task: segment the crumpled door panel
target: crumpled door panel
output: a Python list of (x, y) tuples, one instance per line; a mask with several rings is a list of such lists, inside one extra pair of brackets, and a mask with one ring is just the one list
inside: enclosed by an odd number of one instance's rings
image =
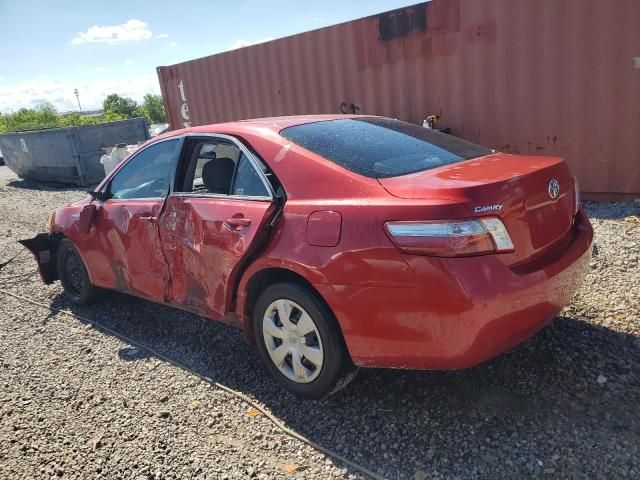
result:
[(160, 232), (170, 270), (170, 302), (208, 317), (222, 319), (229, 309), (236, 277), (253, 249), (264, 240), (262, 234), (274, 208), (272, 203), (267, 202), (220, 198), (176, 196), (169, 198), (160, 221)]

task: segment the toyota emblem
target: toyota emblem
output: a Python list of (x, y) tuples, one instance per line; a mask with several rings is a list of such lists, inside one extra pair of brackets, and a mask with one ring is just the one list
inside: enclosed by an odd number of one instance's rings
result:
[(549, 195), (552, 199), (556, 199), (559, 195), (560, 191), (560, 187), (558, 181), (554, 178), (552, 178), (549, 182), (548, 187), (548, 191)]

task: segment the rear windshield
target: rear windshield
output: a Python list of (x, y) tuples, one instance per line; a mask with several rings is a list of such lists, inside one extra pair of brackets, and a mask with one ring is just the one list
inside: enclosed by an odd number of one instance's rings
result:
[(385, 118), (370, 117), (366, 118), (328, 120), (288, 127), (280, 131), (280, 135), (298, 145), (360, 175), (375, 178), (400, 176), (490, 154), (492, 150), (452, 136), (404, 122)]

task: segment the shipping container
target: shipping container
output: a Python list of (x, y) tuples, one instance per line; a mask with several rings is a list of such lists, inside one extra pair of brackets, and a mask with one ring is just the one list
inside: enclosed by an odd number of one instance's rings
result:
[(590, 198), (624, 199), (640, 195), (640, 0), (435, 0), (425, 3), (170, 66), (157, 68), (169, 122), (173, 129), (239, 119), (294, 114), (327, 113), (350, 113), (384, 115), (420, 124), (429, 114), (441, 115), (439, 126), (450, 128), (453, 134), (503, 151), (524, 154), (564, 156)]

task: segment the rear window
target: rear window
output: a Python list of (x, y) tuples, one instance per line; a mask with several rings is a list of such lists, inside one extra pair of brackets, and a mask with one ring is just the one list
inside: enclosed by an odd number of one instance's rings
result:
[(280, 135), (298, 145), (331, 161), (353, 172), (372, 178), (380, 178), (404, 175), (490, 154), (492, 150), (456, 137), (397, 120), (372, 117), (366, 118), (329, 120), (299, 125), (282, 129)]

